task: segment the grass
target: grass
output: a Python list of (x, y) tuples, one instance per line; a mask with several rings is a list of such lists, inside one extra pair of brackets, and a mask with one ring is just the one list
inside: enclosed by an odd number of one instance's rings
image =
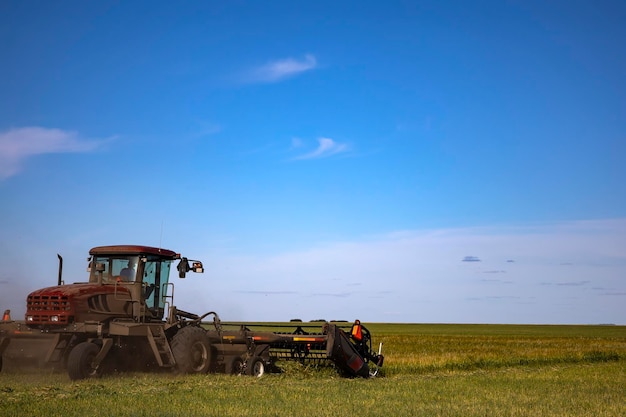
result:
[(367, 380), (341, 378), (331, 369), (306, 367), (286, 361), (283, 374), (266, 375), (260, 379), (222, 375), (176, 376), (168, 374), (124, 374), (72, 383), (65, 374), (0, 373), (0, 416), (7, 416), (218, 416), (336, 416), (340, 415), (377, 416), (619, 416), (626, 415), (625, 395), (626, 379), (626, 328), (617, 326), (505, 326), (372, 324), (368, 326), (376, 343), (383, 340), (386, 357), (383, 377)]
[(375, 324), (368, 327), (377, 340), (383, 342), (386, 359), (384, 373), (388, 376), (406, 374), (420, 374), (441, 371), (492, 369), (515, 366), (544, 366), (551, 365), (618, 361), (626, 359), (626, 328), (619, 326), (553, 326), (479, 325), (421, 325)]

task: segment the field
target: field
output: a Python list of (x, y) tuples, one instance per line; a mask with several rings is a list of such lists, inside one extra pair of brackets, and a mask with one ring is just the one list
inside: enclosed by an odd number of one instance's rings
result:
[(369, 324), (375, 343), (384, 342), (385, 364), (380, 376), (369, 380), (339, 378), (333, 369), (305, 367), (296, 363), (283, 363), (284, 373), (267, 375), (259, 379), (249, 377), (218, 375), (185, 376), (166, 374), (122, 374), (72, 383), (65, 374), (36, 372), (0, 374), (0, 416), (293, 416), (383, 416), (626, 416), (626, 328), (622, 326), (549, 326)]

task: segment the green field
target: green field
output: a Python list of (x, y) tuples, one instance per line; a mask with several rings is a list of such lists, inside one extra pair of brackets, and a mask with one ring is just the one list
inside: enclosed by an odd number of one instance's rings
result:
[(179, 376), (168, 374), (118, 374), (99, 379), (73, 382), (63, 373), (0, 373), (0, 416), (293, 416), (423, 416), (626, 416), (626, 328), (622, 326), (549, 326), (469, 325), (369, 324), (375, 344), (384, 343), (385, 365), (380, 376), (369, 380), (339, 378), (333, 369), (304, 367), (295, 363), (283, 363), (284, 372), (255, 379), (250, 377), (221, 375)]

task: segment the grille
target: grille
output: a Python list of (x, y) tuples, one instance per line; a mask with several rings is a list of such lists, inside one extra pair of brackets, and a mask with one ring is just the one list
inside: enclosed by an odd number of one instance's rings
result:
[(67, 296), (61, 295), (62, 296), (50, 295), (29, 295), (27, 301), (27, 310), (35, 312), (59, 312), (72, 310)]
[[(29, 295), (27, 299), (27, 316), (29, 316), (28, 324), (68, 324), (70, 320), (70, 316), (67, 312), (71, 311), (71, 306), (69, 301), (69, 297), (64, 295)], [(55, 321), (51, 320), (51, 316), (55, 316)]]

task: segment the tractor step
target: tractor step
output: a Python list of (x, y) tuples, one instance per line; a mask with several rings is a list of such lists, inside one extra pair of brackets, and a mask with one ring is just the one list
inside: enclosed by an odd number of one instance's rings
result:
[(72, 335), (67, 334), (57, 333), (54, 338), (46, 355), (43, 363), (55, 364), (59, 364), (63, 365), (63, 362), (71, 349), (70, 340), (71, 342)]
[(176, 363), (168, 341), (162, 326), (147, 326), (147, 334), (148, 340), (158, 364), (161, 367), (173, 367)]

